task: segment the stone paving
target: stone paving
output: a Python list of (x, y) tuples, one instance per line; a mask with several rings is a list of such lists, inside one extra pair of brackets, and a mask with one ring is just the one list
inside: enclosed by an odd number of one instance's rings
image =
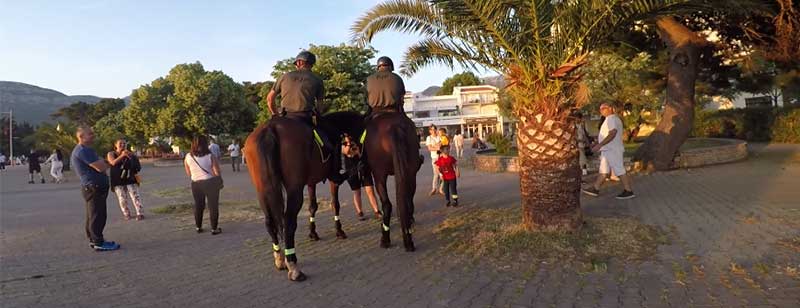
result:
[[(288, 282), (285, 272), (276, 272), (262, 221), (226, 219), (226, 207), (221, 207), (222, 235), (196, 234), (190, 222), (179, 215), (159, 215), (148, 212), (145, 221), (124, 221), (114, 198), (109, 198), (107, 238), (123, 244), (120, 251), (99, 253), (89, 249), (82, 230), (84, 211), (74, 175), (68, 184), (26, 184), (25, 168), (15, 167), (0, 174), (0, 306), (5, 307), (137, 307), (503, 307), (800, 307), (800, 252), (778, 244), (780, 240), (800, 237), (800, 147), (787, 145), (753, 146), (751, 159), (740, 163), (634, 177), (636, 199), (619, 201), (612, 197), (621, 188), (610, 185), (599, 198), (584, 197), (582, 206), (587, 216), (631, 216), (669, 231), (673, 243), (661, 247), (654, 261), (625, 263), (613, 260), (606, 271), (585, 273), (560, 264), (541, 264), (534, 273), (514, 273), (480, 262), (467, 262), (438, 248), (443, 244), (432, 231), (446, 216), (476, 208), (518, 206), (518, 180), (515, 174), (487, 174), (464, 170), (459, 186), (463, 208), (445, 210), (441, 199), (426, 196), (431, 171), (426, 163), (418, 177), (416, 253), (404, 253), (396, 222), (392, 227), (394, 248), (379, 249), (379, 222), (355, 220), (349, 189), (342, 188), (343, 220), (349, 239), (335, 240), (331, 210), (324, 209), (316, 216), (322, 242), (307, 241), (307, 212), (301, 212), (297, 249), (301, 267), (310, 279), (301, 283)], [(145, 168), (143, 194), (146, 209), (189, 200), (188, 180), (180, 167)], [(233, 173), (225, 169), (224, 200), (250, 202), (254, 194), (246, 173)], [(328, 196), (323, 186), (319, 186), (320, 196)]]

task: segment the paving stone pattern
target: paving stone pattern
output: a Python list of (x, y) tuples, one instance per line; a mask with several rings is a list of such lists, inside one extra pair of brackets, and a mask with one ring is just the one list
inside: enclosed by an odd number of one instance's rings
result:
[[(331, 210), (324, 209), (316, 216), (322, 242), (307, 241), (307, 211), (301, 213), (297, 250), (301, 266), (310, 279), (301, 283), (288, 282), (285, 272), (274, 271), (269, 243), (261, 220), (222, 222), (223, 234), (195, 233), (189, 219), (149, 213), (144, 221), (123, 221), (115, 199), (109, 197), (107, 239), (121, 243), (123, 249), (113, 252), (90, 251), (82, 230), (84, 210), (73, 174), (68, 184), (27, 184), (26, 168), (15, 167), (0, 174), (0, 307), (475, 307), (800, 307), (799, 252), (776, 244), (779, 240), (800, 236), (800, 147), (785, 145), (755, 145), (750, 159), (740, 163), (634, 177), (636, 199), (619, 201), (612, 198), (621, 188), (617, 185), (607, 187), (601, 197), (581, 199), (587, 216), (632, 216), (671, 232), (672, 244), (660, 248), (656, 259), (637, 263), (610, 262), (605, 272), (584, 273), (558, 264), (541, 264), (535, 272), (521, 273), (500, 269), (485, 262), (471, 262), (440, 250), (442, 243), (431, 230), (448, 215), (477, 208), (518, 206), (518, 179), (515, 174), (488, 174), (465, 170), (458, 184), (463, 208), (446, 210), (441, 199), (426, 196), (431, 173), (427, 160), (419, 175), (415, 238), (418, 250), (412, 254), (403, 251), (397, 222), (392, 225), (394, 248), (379, 249), (379, 222), (355, 220), (351, 197), (345, 184), (340, 198), (344, 203), (342, 218), (349, 239), (335, 240)], [(146, 168), (142, 190), (146, 209), (190, 200), (184, 189), (189, 182), (180, 167)], [(246, 173), (233, 173), (225, 169), (224, 200), (253, 200), (254, 193)], [(325, 186), (319, 185), (321, 198), (328, 196)]]

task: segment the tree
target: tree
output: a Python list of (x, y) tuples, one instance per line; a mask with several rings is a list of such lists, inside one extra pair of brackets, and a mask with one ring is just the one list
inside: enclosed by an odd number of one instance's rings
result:
[(265, 123), (271, 116), (267, 107), (266, 109), (266, 99), (267, 95), (273, 86), (275, 81), (265, 81), (263, 82), (258, 82), (254, 83), (248, 82), (243, 83), (245, 90), (245, 100), (258, 108), (256, 119), (256, 125)]
[(449, 1), (391, 0), (373, 7), (352, 25), (353, 39), (366, 45), (379, 32), (390, 30), (420, 35), (423, 39), (407, 49), (401, 71), (408, 76), (435, 62), (453, 67), (457, 64), (469, 68), (487, 68), (503, 74), (507, 81), (509, 94), (513, 100), (513, 110), (518, 122), (517, 144), (519, 151), (521, 198), (524, 225), (530, 230), (571, 230), (581, 225), (582, 217), (579, 204), (580, 176), (572, 110), (588, 103), (588, 88), (581, 81), (581, 69), (590, 59), (590, 54), (604, 44), (617, 29), (627, 27), (637, 20), (659, 14), (696, 10), (698, 6), (694, 1), (624, 1), (578, 0), (574, 1), (530, 0), (485, 1), (475, 0)]
[(453, 88), (457, 86), (461, 86), (480, 85), (481, 81), (474, 73), (470, 72), (466, 72), (462, 73), (456, 74), (448, 78), (443, 82), (442, 86), (436, 94), (437, 95), (451, 95), (453, 92)]
[(130, 104), (123, 112), (122, 120), (124, 129), (127, 135), (142, 139), (159, 136), (164, 137), (176, 137), (180, 145), (187, 146), (191, 137), (201, 134), (238, 134), (252, 130), (255, 120), (257, 106), (247, 103), (243, 86), (235, 82), (221, 71), (206, 71), (200, 62), (189, 64), (179, 64), (172, 68), (167, 76), (154, 80), (150, 85), (144, 85), (133, 91)]
[[(365, 48), (341, 44), (337, 46), (327, 45), (310, 45), (308, 50), (316, 55), (317, 61), (312, 70), (324, 81), (325, 95), (324, 99), (328, 109), (320, 112), (351, 111), (357, 111), (361, 112), (366, 110), (366, 98), (365, 87), (367, 77), (375, 72), (375, 68), (369, 61), (378, 52), (371, 47)], [(294, 57), (282, 60), (275, 64), (272, 75), (276, 80), (285, 73), (295, 71)]]
[(621, 108), (621, 114), (625, 129), (624, 141), (632, 140), (637, 134), (642, 124), (650, 124), (655, 120), (654, 116), (658, 111), (663, 95), (663, 84), (658, 73), (662, 69), (648, 53), (640, 52), (630, 60), (623, 58), (620, 54), (610, 53), (599, 53), (594, 56), (591, 63), (585, 67), (585, 80), (591, 92), (591, 110), (597, 110), (596, 106), (604, 102), (611, 103)]
[[(35, 148), (33, 143), (29, 136), (33, 135), (36, 128), (27, 122), (18, 123), (16, 120), (13, 120), (11, 125), (13, 130), (13, 140), (12, 140), (15, 157), (21, 155), (27, 155), (31, 148)], [(4, 116), (0, 117), (0, 132), (2, 132), (2, 136), (0, 136), (0, 152), (10, 157), (9, 138), (9, 123), (8, 116)]]

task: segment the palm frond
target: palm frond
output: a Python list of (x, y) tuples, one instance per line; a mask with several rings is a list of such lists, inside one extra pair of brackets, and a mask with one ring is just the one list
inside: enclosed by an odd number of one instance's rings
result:
[(362, 46), (370, 42), (378, 32), (391, 30), (403, 33), (420, 35), (424, 37), (441, 37), (446, 33), (445, 29), (437, 12), (435, 7), (430, 5), (425, 0), (391, 0), (377, 5), (371, 9), (356, 21), (351, 28), (351, 37), (352, 41)]

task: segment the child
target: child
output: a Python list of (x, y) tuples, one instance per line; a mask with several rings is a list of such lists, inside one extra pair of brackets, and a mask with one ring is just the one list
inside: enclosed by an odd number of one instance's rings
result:
[(447, 207), (451, 206), (455, 207), (458, 206), (457, 183), (457, 178), (460, 177), (460, 172), (458, 168), (456, 159), (449, 155), (449, 146), (442, 145), (440, 149), (441, 154), (435, 163), (437, 171), (443, 180), (444, 193)]
[(441, 146), (449, 146), (449, 140), (447, 136), (446, 129), (444, 128), (440, 128), (439, 130), (439, 134), (440, 142)]

